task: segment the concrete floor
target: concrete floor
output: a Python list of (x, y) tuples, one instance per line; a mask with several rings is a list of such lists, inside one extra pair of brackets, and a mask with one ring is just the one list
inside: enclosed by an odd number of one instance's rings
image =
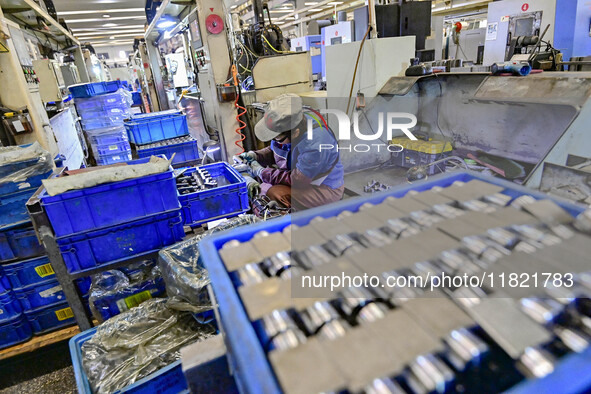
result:
[(64, 341), (37, 350), (33, 352), (24, 354), (8, 359), (0, 361), (0, 394), (27, 394), (31, 393), (56, 394), (68, 394), (77, 392), (76, 384), (68, 347), (68, 341)]

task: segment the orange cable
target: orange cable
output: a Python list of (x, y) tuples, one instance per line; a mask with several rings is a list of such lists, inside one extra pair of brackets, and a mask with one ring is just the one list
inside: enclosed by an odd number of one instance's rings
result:
[(246, 138), (245, 134), (242, 133), (242, 130), (246, 128), (247, 124), (239, 118), (247, 112), (246, 108), (238, 104), (239, 96), (239, 87), (237, 75), (237, 69), (235, 65), (232, 65), (231, 70), (234, 82), (236, 89), (236, 99), (234, 103), (235, 107), (239, 110), (236, 119), (240, 125), (235, 131), (240, 137), (236, 142), (235, 140), (235, 144), (241, 151), (238, 153), (240, 154), (245, 152), (242, 143)]

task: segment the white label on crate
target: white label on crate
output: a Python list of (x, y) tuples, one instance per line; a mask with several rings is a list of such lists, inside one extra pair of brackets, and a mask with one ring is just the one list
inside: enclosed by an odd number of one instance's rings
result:
[(25, 129), (20, 120), (17, 120), (12, 122), (13, 124), (14, 129), (15, 127), (15, 132), (21, 132), (25, 131)]
[(59, 285), (45, 290), (39, 293), (39, 295), (43, 298), (47, 298), (52, 296), (56, 293), (62, 291), (62, 289), (61, 285)]
[(112, 159), (115, 160), (119, 160), (120, 158), (120, 156), (113, 156)]
[(109, 150), (117, 150), (118, 148), (118, 146), (116, 145), (110, 145), (109, 148)]

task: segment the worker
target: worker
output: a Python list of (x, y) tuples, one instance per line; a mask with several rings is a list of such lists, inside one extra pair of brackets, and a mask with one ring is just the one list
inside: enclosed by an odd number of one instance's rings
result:
[[(340, 200), (344, 191), (344, 172), (337, 149), (320, 149), (320, 145), (337, 147), (336, 137), (327, 127), (323, 119), (311, 113), (305, 115), (301, 98), (294, 94), (283, 94), (272, 100), (266, 105), (264, 117), (255, 127), (255, 136), (263, 142), (271, 142), (269, 146), (261, 150), (245, 152), (238, 157), (249, 164), (249, 172), (254, 179), (260, 179), (261, 192), (286, 207), (298, 210), (324, 205)], [(312, 138), (308, 138), (308, 116), (312, 118)], [(250, 184), (251, 189), (259, 185)]]

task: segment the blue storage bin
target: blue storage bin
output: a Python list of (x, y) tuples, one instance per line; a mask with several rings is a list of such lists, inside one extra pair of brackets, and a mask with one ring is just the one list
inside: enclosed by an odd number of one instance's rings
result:
[(75, 320), (73, 312), (66, 302), (52, 305), (25, 312), (24, 314), (27, 318), (34, 334), (37, 335), (44, 334), (48, 332), (74, 324)]
[(141, 93), (139, 92), (132, 92), (132, 105), (135, 106), (140, 106), (143, 104), (142, 99)]
[(81, 117), (86, 111), (95, 111), (108, 110), (114, 108), (128, 108), (129, 105), (125, 96), (120, 94), (106, 94), (104, 95), (98, 96), (90, 98), (76, 100), (75, 105), (78, 113)]
[(166, 291), (164, 281), (161, 277), (156, 280), (149, 280), (139, 285), (135, 285), (121, 293), (95, 299), (92, 303), (104, 321), (125, 311), (137, 305), (146, 300), (164, 295)]
[(127, 89), (127, 83), (124, 84), (125, 81), (111, 81), (109, 82), (100, 82), (81, 84), (73, 85), (68, 87), (68, 88), (73, 98), (85, 98), (92, 97), (103, 94), (116, 92), (117, 90), (122, 88)]
[(125, 122), (125, 125), (130, 141), (137, 145), (141, 145), (164, 140), (183, 136), (189, 134), (186, 115), (170, 115), (163, 117), (158, 117), (154, 116), (145, 118), (135, 119)]
[(91, 147), (94, 154), (101, 157), (106, 155), (107, 156), (111, 156), (120, 153), (124, 155), (121, 155), (127, 157), (127, 155), (131, 150), (130, 146), (128, 141), (123, 141), (121, 142), (105, 145), (92, 145)]
[[(179, 209), (180, 205), (172, 170), (139, 178), (98, 185), (90, 188), (69, 191), (55, 196), (48, 196), (44, 190), (40, 195), (41, 202), (55, 233), (56, 237), (68, 236), (73, 234), (125, 223), (151, 215)], [(141, 159), (127, 163), (131, 165), (146, 163), (150, 159)]]
[(11, 283), (8, 278), (3, 271), (2, 266), (0, 266), (0, 294), (2, 294), (12, 289), (12, 287)]
[[(32, 166), (38, 163), (39, 158), (35, 157), (30, 159), (5, 164), (0, 166), (0, 178), (3, 178), (14, 173), (15, 172)], [(21, 147), (26, 147), (30, 145), (21, 145)]]
[[(232, 217), (247, 211), (249, 209), (249, 205), (246, 181), (235, 169), (225, 162), (220, 162), (199, 167), (208, 171), (214, 179), (218, 181), (218, 187), (184, 195), (179, 195), (179, 200), (181, 204), (183, 213), (183, 218), (185, 225), (193, 226), (200, 225), (209, 221), (225, 218)], [(186, 171), (184, 174), (188, 175), (195, 172), (195, 167)]]
[(11, 226), (26, 221), (30, 220), (28, 212), (25, 205), (28, 200), (35, 192), (38, 188), (30, 188), (9, 194), (0, 196), (0, 228), (7, 226)]
[(44, 282), (51, 279), (55, 279), (55, 273), (46, 255), (41, 257), (35, 258), (29, 260), (21, 261), (9, 264), (3, 266), (4, 273), (10, 282), (13, 288), (20, 288)]
[(86, 133), (88, 137), (89, 141), (91, 145), (109, 145), (116, 144), (129, 141), (125, 128), (121, 126), (121, 127), (110, 128), (91, 131)]
[(84, 131), (92, 131), (97, 129), (108, 128), (123, 126), (124, 124), (125, 117), (121, 116), (122, 117), (105, 117), (107, 116), (101, 118), (85, 119), (80, 120), (80, 122)]
[(19, 314), (11, 320), (0, 322), (0, 349), (6, 348), (29, 340), (32, 336), (32, 330), (26, 318), (23, 314)]
[(182, 112), (181, 110), (174, 109), (170, 110), (156, 112), (137, 114), (132, 114), (131, 120), (139, 120), (143, 119), (152, 118), (152, 119), (172, 116), (181, 114)]
[(139, 158), (149, 157), (153, 155), (163, 155), (170, 159), (175, 154), (172, 164), (174, 166), (194, 162), (199, 159), (199, 153), (197, 141), (190, 137), (181, 137), (177, 139), (167, 140), (168, 145), (157, 147), (149, 147), (152, 145), (138, 146), (137, 149), (137, 154)]
[(45, 253), (45, 249), (43, 245), (39, 243), (35, 231), (30, 222), (29, 222), (22, 225), (10, 227), (0, 231), (0, 262), (8, 261), (17, 259), (21, 260), (30, 258), (41, 255)]
[(131, 150), (130, 149), (127, 151), (118, 153), (99, 156), (95, 158), (98, 166), (110, 165), (113, 164), (130, 161), (132, 158)]
[(92, 281), (91, 277), (84, 277), (86, 278), (82, 278), (75, 281), (76, 285), (77, 286), (79, 291), (82, 296), (88, 296), (92, 282)]
[(0, 294), (0, 322), (4, 322), (12, 319), (19, 315), (23, 310), (19, 302), (12, 291), (8, 290)]
[(42, 185), (42, 180), (50, 177), (54, 169), (50, 169), (44, 173), (31, 176), (22, 181), (16, 182), (7, 182), (0, 184), (0, 195), (10, 194), (22, 190), (32, 188), (37, 188)]
[(136, 255), (157, 250), (182, 240), (184, 233), (180, 209), (174, 211), (151, 216), (146, 218), (99, 230), (90, 231), (56, 239), (69, 272), (73, 273), (103, 265)]
[(125, 119), (129, 117), (129, 106), (113, 106), (110, 108), (98, 108), (94, 110), (87, 110), (79, 111), (78, 115), (82, 118), (82, 122), (89, 121), (95, 119), (107, 118), (112, 119), (121, 120)]
[[(123, 393), (148, 394), (183, 393), (188, 391), (188, 387), (182, 369), (181, 360), (177, 361), (114, 393), (115, 394)], [(82, 364), (82, 353), (81, 348), (82, 344), (93, 336), (97, 329), (93, 328), (77, 335), (70, 339), (69, 344), (73, 367), (79, 394), (93, 394)]]
[[(218, 252), (226, 242), (233, 240), (244, 242), (251, 240), (255, 234), (261, 231), (272, 233), (281, 231), (291, 224), (299, 226), (307, 225), (315, 217), (333, 218), (345, 210), (356, 212), (364, 203), (379, 204), (389, 197), (402, 197), (412, 190), (421, 191), (428, 190), (436, 186), (448, 187), (456, 181), (468, 182), (475, 178), (504, 188), (503, 193), (514, 198), (523, 195), (529, 195), (537, 199), (551, 199), (573, 216), (580, 214), (586, 207), (561, 199), (553, 199), (544, 194), (498, 178), (487, 177), (476, 173), (459, 171), (431, 177), (427, 180), (397, 187), (385, 192), (362, 198), (349, 199), (284, 217), (219, 233), (203, 239), (199, 244), (199, 249), (202, 260), (209, 273), (211, 284), (217, 303), (218, 321), (225, 334), (224, 338), (227, 345), (229, 358), (238, 385), (243, 393), (280, 393), (281, 389), (254, 327), (247, 314), (236, 287)], [(574, 354), (568, 357), (584, 357), (586, 370), (589, 366), (589, 350), (586, 355)], [(585, 370), (573, 371), (572, 379), (577, 379)], [(528, 393), (540, 392), (530, 387)]]
[(20, 303), (24, 311), (28, 311), (62, 302), (66, 300), (64, 293), (60, 284), (56, 279), (54, 279), (31, 285), (26, 287), (12, 289), (16, 298)]

